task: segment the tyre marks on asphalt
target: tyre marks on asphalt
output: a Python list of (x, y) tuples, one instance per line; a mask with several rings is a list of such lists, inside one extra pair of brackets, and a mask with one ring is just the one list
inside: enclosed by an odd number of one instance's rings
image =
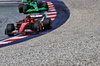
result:
[(8, 18), (6, 17), (7, 18), (3, 17), (0, 17), (0, 28), (4, 26), (3, 25), (7, 22)]

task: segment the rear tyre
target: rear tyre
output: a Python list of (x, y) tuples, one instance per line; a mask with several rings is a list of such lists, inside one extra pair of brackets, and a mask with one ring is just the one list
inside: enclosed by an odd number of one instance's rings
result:
[(38, 33), (42, 30), (39, 29), (41, 29), (40, 22), (34, 22), (33, 26), (33, 30), (37, 33)]
[(43, 7), (43, 3), (42, 2), (38, 2), (37, 4), (38, 8), (42, 8)]
[(14, 24), (7, 24), (7, 26), (5, 30), (5, 34), (9, 36), (14, 36), (14, 34), (10, 34), (11, 32), (15, 30)]
[(47, 3), (43, 3), (43, 7), (47, 8), (48, 9), (49, 8)]
[(45, 30), (50, 29), (52, 29), (52, 23), (50, 18), (45, 18), (43, 22), (43, 26)]
[(20, 4), (18, 5), (19, 13), (22, 13), (23, 12), (23, 8), (24, 4)]

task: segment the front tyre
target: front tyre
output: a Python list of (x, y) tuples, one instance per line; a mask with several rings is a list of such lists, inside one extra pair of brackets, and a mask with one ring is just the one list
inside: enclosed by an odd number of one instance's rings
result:
[(19, 13), (22, 13), (23, 12), (23, 8), (24, 4), (20, 4), (18, 5)]
[(28, 8), (27, 9), (27, 5), (24, 5), (23, 8), (23, 13), (26, 14), (28, 13), (26, 12)]
[(14, 24), (7, 24), (7, 26), (5, 30), (5, 34), (9, 36), (13, 36), (15, 34), (9, 34), (15, 30)]

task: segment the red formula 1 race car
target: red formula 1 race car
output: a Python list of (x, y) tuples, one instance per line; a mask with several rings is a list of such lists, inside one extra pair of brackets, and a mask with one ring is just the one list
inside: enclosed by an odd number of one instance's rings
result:
[(50, 18), (46, 18), (45, 15), (40, 15), (32, 16), (28, 15), (30, 16), (26, 16), (26, 18), (22, 19), (24, 20), (18, 21), (16, 22), (16, 26), (13, 25), (15, 24), (10, 23), (12, 24), (7, 24), (5, 31), (5, 34), (9, 36), (13, 36), (17, 34), (21, 34), (19, 33), (23, 34), (36, 33), (38, 33), (42, 31), (43, 30), (51, 29), (52, 27), (52, 23)]

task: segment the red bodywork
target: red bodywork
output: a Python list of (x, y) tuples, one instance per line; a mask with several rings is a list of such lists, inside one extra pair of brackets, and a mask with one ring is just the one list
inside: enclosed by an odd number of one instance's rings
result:
[(35, 17), (36, 18), (32, 17), (31, 17), (29, 18), (25, 18), (21, 21), (23, 22), (18, 21), (16, 22), (16, 26), (20, 25), (19, 30), (18, 28), (18, 32), (12, 32), (11, 34), (15, 33), (19, 33), (28, 32), (36, 32), (34, 31), (24, 31), (24, 30), (27, 24), (28, 25), (33, 24), (33, 23), (38, 21), (38, 19), (36, 19), (40, 17)]

